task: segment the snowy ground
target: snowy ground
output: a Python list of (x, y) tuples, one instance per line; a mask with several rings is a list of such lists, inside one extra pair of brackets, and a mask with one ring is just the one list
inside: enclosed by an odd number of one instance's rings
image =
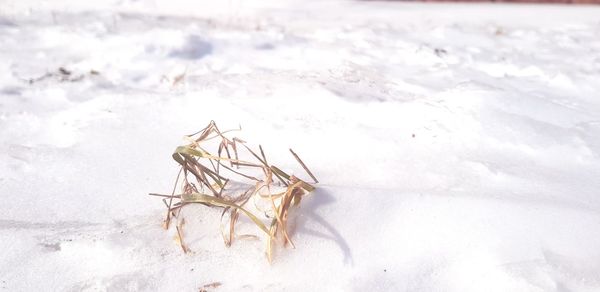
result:
[[(162, 1), (5, 1), (0, 1), (0, 269), (0, 291), (194, 291), (211, 282), (223, 283), (216, 291), (600, 291), (600, 7), (583, 6), (390, 3), (337, 1)], [(223, 246), (218, 226), (219, 211), (190, 207), (195, 219), (189, 223), (191, 254), (183, 254), (170, 233), (160, 228), (165, 206), (148, 192), (169, 193), (178, 167), (169, 156), (184, 135), (200, 129), (213, 119), (223, 128), (243, 127), (242, 136), (252, 143), (265, 145), (268, 154), (288, 169), (302, 173), (286, 149), (293, 146), (322, 182), (296, 213), (295, 249), (278, 250), (273, 265), (266, 263), (263, 241), (239, 240), (230, 249)]]

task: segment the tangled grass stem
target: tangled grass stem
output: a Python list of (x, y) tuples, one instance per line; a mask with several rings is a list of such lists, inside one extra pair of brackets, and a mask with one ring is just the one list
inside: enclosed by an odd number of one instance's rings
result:
[[(316, 189), (312, 184), (285, 172), (278, 167), (269, 163), (262, 146), (258, 145), (260, 156), (247, 145), (245, 141), (236, 137), (229, 137), (225, 134), (242, 129), (220, 131), (215, 122), (211, 121), (204, 129), (185, 137), (189, 144), (177, 147), (172, 156), (180, 167), (171, 196), (152, 193), (148, 195), (161, 197), (168, 211), (163, 225), (168, 229), (173, 217), (179, 218), (177, 226), (177, 239), (183, 251), (188, 253), (189, 249), (183, 242), (183, 221), (181, 211), (183, 207), (192, 204), (200, 204), (210, 207), (223, 208), (222, 218), (227, 212), (229, 215), (229, 228), (220, 227), (226, 247), (233, 243), (235, 226), (240, 212), (249, 218), (267, 237), (267, 258), (271, 263), (273, 248), (278, 239), (282, 240), (284, 246), (288, 243), (295, 248), (288, 230), (288, 216), (291, 207), (300, 204), (302, 197)], [(269, 216), (267, 211), (253, 212), (245, 206), (250, 199), (267, 201), (273, 215)], [(307, 166), (293, 150), (289, 150), (295, 159), (315, 184), (319, 182)], [(249, 187), (243, 192), (236, 194), (236, 189), (228, 186), (230, 181), (241, 182), (250, 180)], [(217, 139), (216, 155), (206, 150)], [(225, 230), (229, 230), (229, 236), (225, 235)], [(239, 156), (248, 156), (245, 160)], [(265, 221), (270, 222), (268, 228)], [(246, 150), (241, 153), (237, 150)], [(277, 180), (275, 184), (274, 176)]]

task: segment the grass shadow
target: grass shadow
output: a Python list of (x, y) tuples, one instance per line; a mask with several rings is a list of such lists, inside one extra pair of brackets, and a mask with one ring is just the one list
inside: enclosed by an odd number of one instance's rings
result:
[[(344, 264), (348, 264), (353, 265), (352, 251), (346, 240), (334, 226), (318, 214), (318, 210), (324, 206), (332, 204), (336, 201), (335, 197), (326, 190), (322, 188), (318, 188), (310, 196), (304, 199), (300, 212), (304, 216), (299, 216), (296, 232), (330, 240), (334, 242), (342, 252)], [(308, 225), (317, 225), (316, 229), (309, 228)]]

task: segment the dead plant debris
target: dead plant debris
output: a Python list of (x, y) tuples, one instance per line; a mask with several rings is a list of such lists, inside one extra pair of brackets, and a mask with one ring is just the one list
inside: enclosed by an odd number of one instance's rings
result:
[(199, 290), (199, 292), (208, 292), (210, 288), (211, 289), (215, 289), (221, 286), (222, 284), (219, 282), (212, 282), (214, 283), (207, 284), (202, 286)]
[(40, 76), (26, 79), (22, 78), (18, 78), (25, 82), (31, 84), (33, 84), (44, 81), (48, 79), (54, 79), (60, 82), (78, 82), (84, 79), (89, 76), (95, 76), (100, 75), (99, 71), (93, 69), (88, 72), (88, 74), (76, 74), (72, 71), (67, 69), (64, 67), (60, 67), (55, 71), (51, 72), (47, 72)]
[[(316, 189), (311, 183), (285, 172), (278, 167), (269, 163), (261, 145), (257, 153), (242, 140), (236, 137), (230, 137), (225, 134), (242, 129), (220, 131), (215, 122), (211, 121), (207, 127), (191, 135), (184, 136), (189, 144), (177, 147), (172, 157), (181, 167), (175, 180), (175, 184), (171, 195), (158, 194), (152, 193), (148, 195), (161, 197), (167, 209), (164, 228), (169, 229), (173, 217), (178, 221), (176, 239), (185, 253), (191, 250), (186, 246), (183, 236), (184, 219), (180, 211), (187, 205), (196, 203), (213, 208), (223, 208), (221, 219), (227, 223), (221, 225), (221, 232), (226, 246), (230, 246), (236, 238), (257, 238), (256, 235), (246, 235), (235, 236), (235, 227), (240, 214), (249, 218), (267, 237), (266, 256), (271, 263), (274, 245), (278, 242), (295, 247), (288, 230), (288, 216), (291, 207), (300, 204), (302, 197)], [(292, 155), (312, 180), (312, 183), (318, 183), (317, 179), (295, 152), (289, 148)], [(268, 210), (255, 210), (250, 202), (251, 200), (256, 208), (258, 200), (266, 204)], [(216, 148), (216, 152), (209, 152), (208, 148)]]

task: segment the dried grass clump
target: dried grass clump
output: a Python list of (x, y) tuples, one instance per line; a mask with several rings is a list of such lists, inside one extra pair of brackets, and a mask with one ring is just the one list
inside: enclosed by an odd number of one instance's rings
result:
[[(284, 247), (288, 243), (294, 247), (288, 231), (287, 223), (290, 208), (299, 204), (303, 196), (314, 190), (314, 186), (295, 176), (286, 173), (274, 165), (268, 163), (263, 147), (259, 146), (259, 155), (246, 145), (244, 141), (235, 137), (231, 138), (224, 135), (234, 130), (220, 131), (213, 120), (207, 127), (196, 133), (185, 137), (191, 142), (187, 145), (177, 147), (172, 157), (181, 167), (171, 195), (153, 194), (149, 195), (162, 197), (168, 210), (164, 224), (165, 230), (170, 227), (172, 218), (179, 219), (176, 225), (178, 240), (184, 253), (189, 251), (182, 237), (182, 231), (184, 220), (181, 216), (181, 209), (188, 204), (198, 203), (210, 207), (224, 208), (221, 215), (222, 221), (228, 214), (228, 228), (220, 227), (226, 246), (230, 246), (234, 238), (235, 225), (241, 213), (249, 218), (261, 230), (268, 236), (266, 254), (271, 263), (273, 246), (277, 239), (282, 239)], [(251, 213), (245, 206), (252, 199), (266, 202), (270, 207), (269, 211)], [(289, 149), (293, 156), (315, 183), (319, 182), (294, 151)], [(216, 155), (207, 150), (211, 143), (217, 147)], [(239, 189), (240, 181), (248, 182), (247, 188)], [(251, 160), (240, 160), (240, 154), (248, 156)], [(271, 221), (267, 226), (262, 220)], [(181, 191), (177, 194), (178, 185)]]

